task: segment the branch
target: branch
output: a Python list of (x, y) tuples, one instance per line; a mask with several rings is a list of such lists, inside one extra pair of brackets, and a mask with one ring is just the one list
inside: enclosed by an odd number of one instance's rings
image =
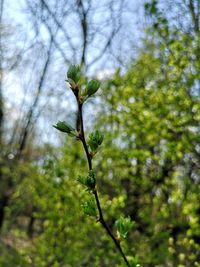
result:
[(191, 14), (192, 20), (194, 24), (194, 29), (197, 35), (199, 32), (199, 19), (198, 14), (195, 13), (195, 9), (193, 0), (190, 0), (189, 3), (189, 9)]
[(88, 41), (87, 42), (88, 32), (88, 28), (87, 15), (91, 5), (91, 2), (87, 10), (84, 9), (84, 6), (82, 0), (80, 0), (77, 2), (78, 6), (78, 13), (80, 17), (81, 22), (81, 26), (83, 39), (83, 47), (81, 57), (81, 65), (84, 66), (86, 65), (86, 52)]
[[(99, 217), (99, 219), (98, 220), (106, 231), (107, 233), (113, 241), (116, 247), (120, 253), (123, 258), (124, 261), (128, 267), (130, 267), (130, 265), (125, 255), (119, 242), (116, 238), (111, 231), (104, 218), (102, 209), (98, 194), (97, 188), (95, 187), (93, 191), (98, 211)], [(89, 152), (87, 144), (85, 138), (84, 128), (83, 115), (82, 107), (83, 105), (79, 97), (79, 91), (77, 87), (76, 90), (74, 92), (77, 102), (78, 106), (78, 113), (80, 126), (80, 130), (79, 137), (83, 145), (85, 153), (87, 158), (88, 166), (89, 170), (93, 170), (92, 163), (92, 157)]]
[(27, 115), (27, 122), (23, 130), (23, 131), (19, 144), (19, 148), (17, 152), (17, 156), (19, 159), (26, 145), (27, 138), (29, 133), (31, 123), (32, 123), (33, 114), (38, 103), (40, 98), (41, 92), (43, 88), (44, 83), (46, 78), (47, 72), (49, 66), (51, 55), (52, 45), (53, 41), (51, 37), (47, 54), (47, 58), (43, 68), (42, 75), (41, 75), (38, 87), (36, 96), (32, 105), (29, 110), (28, 114)]
[(46, 4), (45, 0), (41, 0), (42, 4), (43, 4), (47, 11), (54, 21), (55, 23), (58, 27), (63, 33), (65, 38), (69, 43), (70, 47), (75, 54), (76, 49), (73, 44), (71, 40), (71, 38), (67, 31), (65, 30), (63, 26), (58, 20), (55, 15), (51, 10), (47, 3)]
[[(66, 64), (69, 64), (70, 62), (68, 58), (66, 57), (65, 53), (61, 47), (60, 43), (58, 41), (57, 43), (56, 37), (58, 29), (62, 28), (61, 27), (61, 25), (57, 20), (56, 26), (57, 24), (57, 28), (55, 32), (53, 32), (53, 31), (48, 23), (46, 19), (41, 16), (40, 18), (42, 23), (44, 24), (48, 31), (53, 43), (55, 47), (60, 53), (64, 60)], [(29, 9), (33, 16), (36, 16), (36, 13), (33, 8), (30, 4), (29, 1), (26, 1)], [(53, 16), (53, 12), (52, 14), (49, 9), (47, 9), (51, 16)], [(67, 34), (65, 37), (68, 38)], [(72, 48), (71, 46), (71, 42), (70, 45), (71, 49)], [(55, 21), (55, 17), (53, 17), (54, 19)], [(62, 30), (63, 32), (63, 27)], [(73, 48), (72, 50), (74, 51)]]

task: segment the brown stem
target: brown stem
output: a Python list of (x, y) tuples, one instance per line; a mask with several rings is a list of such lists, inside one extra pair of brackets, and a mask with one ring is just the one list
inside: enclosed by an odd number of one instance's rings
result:
[[(119, 242), (116, 238), (111, 231), (104, 218), (103, 213), (98, 195), (98, 192), (96, 188), (93, 191), (98, 211), (99, 216), (99, 220), (98, 220), (106, 231), (107, 233), (113, 241), (118, 250), (123, 258), (124, 261), (128, 267), (131, 267), (125, 255)], [(83, 117), (82, 106), (83, 106), (82, 102), (80, 102), (78, 94), (78, 89), (75, 94), (78, 105), (78, 112), (80, 127), (80, 139), (83, 145), (87, 159), (88, 165), (89, 170), (92, 170), (92, 158), (89, 152), (87, 144), (85, 139), (84, 128)]]
[(78, 105), (78, 113), (80, 125), (80, 138), (82, 142), (87, 158), (87, 159), (89, 170), (92, 170), (92, 158), (88, 150), (87, 144), (85, 139), (84, 128), (83, 120), (82, 109), (82, 103), (80, 103), (77, 97)]

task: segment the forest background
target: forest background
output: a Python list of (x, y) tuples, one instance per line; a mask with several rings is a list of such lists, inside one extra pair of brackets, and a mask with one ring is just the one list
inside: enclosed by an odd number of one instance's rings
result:
[(145, 1), (123, 0), (47, 0), (0, 0), (0, 266), (11, 267), (38, 266), (36, 267), (124, 266), (113, 244), (102, 227), (94, 219), (84, 215), (81, 206), (87, 196), (77, 181), (78, 175), (87, 173), (87, 164), (84, 152), (79, 142), (57, 132), (52, 126), (59, 120), (65, 120), (75, 126), (77, 118), (77, 108), (73, 97), (65, 80), (70, 63), (80, 64), (85, 75), (98, 78), (102, 85), (96, 96), (89, 99), (84, 108), (84, 118), (87, 136), (96, 128), (104, 134), (104, 140), (100, 150), (95, 158), (95, 169), (102, 207), (110, 228), (115, 232), (115, 221), (123, 214), (130, 217), (134, 224), (122, 246), (130, 260), (134, 258), (144, 267), (200, 267), (200, 114), (200, 0), (157, 0)]

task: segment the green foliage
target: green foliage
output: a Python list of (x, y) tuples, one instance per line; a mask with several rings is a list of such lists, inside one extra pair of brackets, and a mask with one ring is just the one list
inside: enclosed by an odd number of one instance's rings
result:
[[(97, 186), (101, 193), (100, 198), (105, 217), (112, 230), (116, 228), (121, 238), (120, 243), (128, 255), (137, 255), (137, 257), (127, 256), (131, 266), (155, 267), (184, 266), (199, 266), (200, 259), (199, 255), (200, 217), (199, 213), (200, 193), (199, 131), (200, 111), (198, 84), (200, 76), (197, 43), (198, 38), (189, 33), (177, 30), (163, 15), (155, 1), (147, 6), (153, 19), (147, 32), (147, 37), (137, 57), (129, 68), (121, 74), (119, 69), (103, 86), (100, 100), (102, 109), (98, 115), (94, 127), (99, 130), (88, 137), (88, 146), (91, 157), (95, 154), (103, 140), (101, 130), (104, 136), (104, 144), (94, 161), (95, 172), (87, 172), (87, 162), (80, 143), (74, 139), (68, 140), (57, 152), (54, 147), (45, 153), (35, 152), (38, 158), (32, 163), (11, 161), (2, 157), (0, 161), (2, 173), (0, 195), (13, 195), (9, 200), (10, 205), (6, 210), (6, 221), (2, 233), (2, 241), (0, 249), (0, 266), (30, 266), (46, 267), (51, 266), (74, 267), (125, 266), (114, 249), (114, 245), (105, 232), (95, 220), (98, 216), (92, 191)], [(80, 85), (80, 96), (84, 95), (88, 81), (74, 78)], [(89, 195), (77, 185), (76, 178), (90, 192)], [(32, 238), (28, 233), (28, 228), (33, 217)], [(14, 192), (8, 191), (10, 183), (16, 185)], [(68, 133), (75, 133), (67, 123)], [(83, 216), (81, 207), (82, 203), (85, 213), (91, 216)], [(130, 218), (120, 217), (122, 213), (130, 215)], [(77, 176), (81, 174), (88, 173), (88, 176)]]
[(89, 82), (86, 86), (84, 94), (88, 96), (89, 97), (95, 94), (98, 90), (101, 84), (100, 81), (94, 79), (90, 81)]
[(91, 216), (93, 217), (97, 217), (97, 213), (96, 204), (94, 197), (92, 197), (90, 198), (82, 204), (83, 211), (85, 215)]
[[(138, 257), (129, 256), (127, 257), (129, 262), (131, 266), (132, 267), (143, 267), (137, 262), (139, 262)], [(118, 266), (120, 267), (125, 267), (127, 266), (123, 263)]]
[(97, 130), (96, 131), (90, 134), (89, 137), (88, 144), (92, 152), (95, 152), (93, 153), (97, 152), (99, 146), (102, 144), (103, 140), (104, 137), (102, 133)]
[(23, 255), (16, 250), (18, 249), (11, 248), (13, 247), (8, 245), (6, 246), (5, 247), (3, 243), (0, 243), (0, 266), (7, 266), (9, 267), (14, 266), (27, 267), (31, 266), (28, 261), (28, 260), (23, 257)]
[[(105, 88), (104, 105), (107, 109), (106, 117), (103, 109), (99, 126), (103, 123), (110, 125), (104, 130), (105, 141), (102, 158), (110, 158), (101, 167), (100, 173), (109, 173), (109, 182), (105, 179), (101, 185), (108, 184), (103, 193), (120, 195), (125, 187), (126, 193), (125, 207), (129, 207), (127, 212), (135, 222), (135, 231), (131, 232), (127, 237), (130, 242), (134, 240), (134, 245), (141, 262), (146, 266), (168, 266), (167, 263), (173, 265), (193, 266), (199, 259), (198, 253), (199, 247), (197, 237), (197, 230), (199, 226), (199, 214), (195, 207), (199, 201), (199, 164), (197, 148), (199, 144), (199, 124), (200, 104), (195, 85), (198, 80), (191, 69), (194, 62), (189, 61), (194, 52), (190, 38), (179, 34), (180, 39), (170, 45), (174, 55), (165, 52), (166, 46), (155, 43), (151, 44), (147, 43), (146, 50), (142, 52), (139, 59), (135, 61), (130, 70), (124, 76), (116, 73), (114, 78), (108, 82)], [(170, 245), (169, 240), (174, 240)]]
[(133, 227), (134, 223), (135, 222), (131, 221), (130, 217), (125, 218), (124, 216), (120, 216), (120, 217), (117, 221), (116, 219), (115, 225), (117, 230), (117, 234), (119, 238), (126, 238), (129, 231), (132, 227)]
[(85, 178), (85, 176), (81, 176), (79, 175), (77, 179), (78, 182), (87, 187), (87, 191), (89, 191), (89, 192), (95, 188), (96, 183), (96, 179), (95, 174), (93, 170), (89, 170), (88, 174)]
[(152, 0), (154, 1), (146, 2), (144, 8), (145, 6), (145, 11), (146, 11), (148, 15), (157, 14), (158, 10), (157, 5), (157, 0)]
[(73, 85), (77, 84), (80, 79), (81, 75), (81, 71), (80, 66), (72, 65), (70, 65), (70, 66), (67, 73), (67, 77), (70, 84)]
[(53, 127), (62, 132), (64, 132), (68, 134), (70, 136), (74, 137), (76, 136), (76, 132), (74, 128), (69, 125), (69, 124), (65, 122), (60, 121), (55, 125), (53, 125)]

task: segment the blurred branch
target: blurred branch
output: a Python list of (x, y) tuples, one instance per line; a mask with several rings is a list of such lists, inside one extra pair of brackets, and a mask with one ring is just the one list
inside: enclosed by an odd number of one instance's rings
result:
[(194, 24), (194, 29), (197, 34), (199, 33), (199, 16), (198, 11), (196, 15), (195, 10), (195, 9), (193, 0), (189, 0), (189, 9), (191, 14), (192, 20)]
[(2, 37), (2, 32), (3, 24), (2, 22), (3, 14), (4, 0), (1, 0), (0, 5), (0, 145), (2, 144), (3, 124), (4, 111), (3, 110), (3, 96), (2, 92), (3, 76), (3, 68), (2, 64), (3, 56)]
[[(53, 32), (51, 28), (45, 18), (42, 17), (40, 18), (43, 23), (47, 29), (54, 45), (60, 53), (64, 60), (67, 65), (68, 63), (69, 65), (70, 61), (66, 56), (65, 53), (59, 44), (56, 40), (56, 34), (54, 33)], [(36, 16), (36, 13), (32, 6), (30, 4), (28, 0), (26, 1), (30, 11), (31, 11), (32, 15)], [(60, 29), (60, 25), (58, 22), (57, 25), (57, 31), (58, 29), (59, 27)], [(69, 37), (67, 35), (67, 41)], [(52, 14), (51, 12), (50, 14)]]
[[(86, 54), (87, 44), (88, 28), (87, 16), (90, 6), (89, 7), (86, 11), (85, 9), (82, 0), (79, 0), (77, 1), (79, 14), (80, 17), (82, 30), (83, 40), (83, 47), (82, 52), (80, 65), (85, 65), (86, 63)], [(90, 3), (91, 5), (91, 2)]]
[(53, 40), (51, 37), (49, 47), (47, 52), (47, 56), (40, 79), (36, 96), (34, 101), (28, 112), (26, 121), (27, 121), (20, 138), (19, 147), (17, 154), (18, 158), (19, 157), (21, 156), (26, 144), (27, 139), (29, 132), (30, 127), (31, 125), (34, 112), (38, 104), (41, 94), (45, 80), (47, 73), (48, 67), (50, 62)]
[(57, 26), (63, 33), (65, 37), (65, 38), (68, 42), (74, 54), (75, 54), (76, 50), (71, 40), (71, 36), (68, 33), (64, 28), (60, 22), (58, 20), (54, 14), (51, 10), (47, 3), (46, 4), (45, 0), (41, 0), (41, 1), (43, 5), (46, 9), (49, 14), (52, 18)]
[(115, 2), (111, 2), (110, 5), (111, 15), (111, 19), (113, 24), (113, 28), (104, 46), (96, 57), (89, 63), (88, 67), (89, 67), (95, 63), (102, 58), (111, 45), (113, 40), (119, 31), (121, 27), (121, 14), (123, 10), (123, 1), (121, 1), (121, 3), (119, 7), (119, 14), (118, 12), (117, 17), (119, 22), (117, 26), (116, 20), (114, 15), (115, 13), (113, 9), (112, 4)]

